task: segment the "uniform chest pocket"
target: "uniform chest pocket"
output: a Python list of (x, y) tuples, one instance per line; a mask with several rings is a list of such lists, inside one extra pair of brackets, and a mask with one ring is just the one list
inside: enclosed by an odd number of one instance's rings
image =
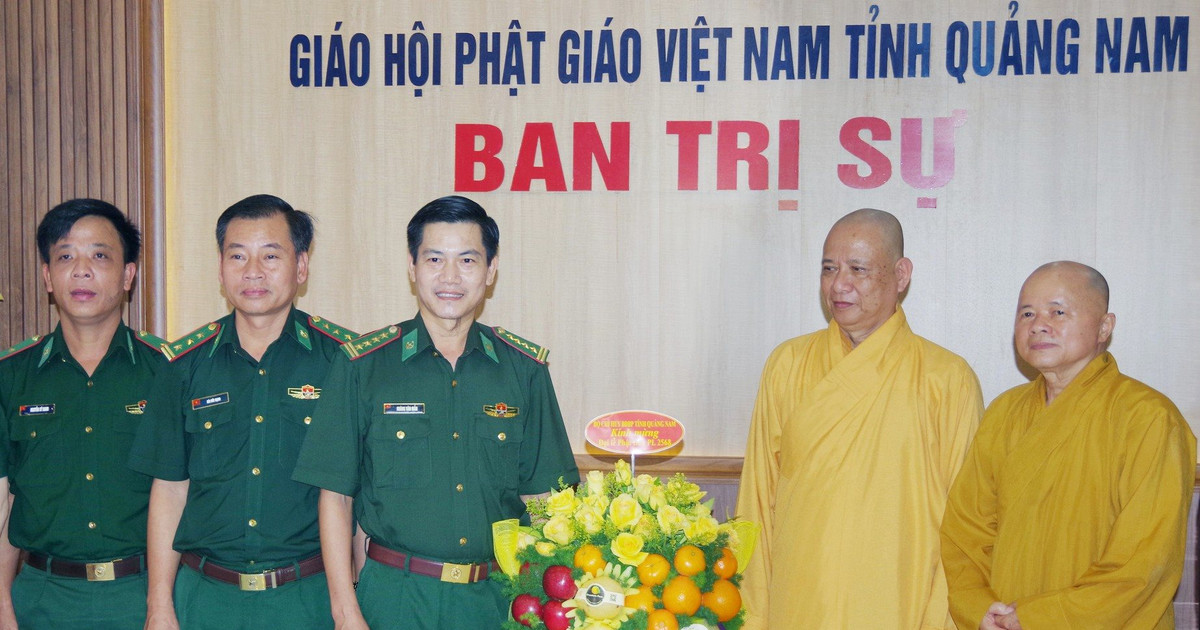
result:
[(221, 468), (231, 466), (244, 445), (237, 434), (234, 409), (228, 404), (185, 412), (185, 428), (190, 446), (188, 461), (189, 477), (199, 479), (210, 478), (218, 474)]
[(10, 467), (10, 475), (14, 484), (26, 487), (52, 485), (60, 482), (59, 477), (69, 476), (72, 467), (64, 465), (56, 466), (38, 466), (35, 474), (22, 474), (28, 461), (51, 462), (60, 461), (66, 445), (64, 439), (67, 434), (64, 420), (58, 419), (51, 415), (39, 415), (37, 416), (19, 416), (11, 418), (11, 439), (14, 443), (15, 456)]
[(512, 419), (499, 419), (478, 413), (474, 419), (475, 434), (478, 447), (477, 459), (483, 475), (498, 487), (517, 490), (519, 483), (519, 459), (521, 447), (524, 437), (524, 425), (520, 418)]
[(375, 417), (368, 435), (367, 454), (369, 458), (375, 485), (379, 487), (419, 488), (428, 486), (432, 482), (431, 421), (425, 417), (405, 417), (401, 419), (386, 415)]
[(288, 400), (282, 406), (283, 418), (279, 428), (279, 448), (278, 456), (280, 465), (290, 471), (295, 465), (318, 401), (314, 400)]

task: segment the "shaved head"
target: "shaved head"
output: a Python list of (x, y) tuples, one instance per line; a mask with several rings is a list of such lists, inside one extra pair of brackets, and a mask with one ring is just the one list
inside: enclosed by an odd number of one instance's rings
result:
[(1109, 304), (1109, 287), (1107, 281), (1101, 273), (1092, 267), (1073, 261), (1056, 261), (1041, 265), (1029, 276), (1029, 280), (1044, 272), (1058, 272), (1078, 279), (1080, 286), (1088, 290), (1094, 298), (1098, 299), (1103, 311), (1107, 311)]
[(839, 228), (843, 228), (851, 226), (870, 226), (876, 230), (879, 238), (879, 244), (893, 263), (904, 256), (904, 240), (902, 226), (896, 217), (889, 212), (870, 208), (862, 208), (846, 215), (837, 221), (831, 229), (831, 233)]

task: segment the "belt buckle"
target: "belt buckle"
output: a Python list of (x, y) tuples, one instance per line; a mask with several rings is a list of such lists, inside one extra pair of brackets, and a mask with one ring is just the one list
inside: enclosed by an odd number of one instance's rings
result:
[(472, 575), (473, 565), (464, 564), (443, 563), (442, 568), (441, 581), (446, 582), (460, 584), (468, 584)]
[(114, 561), (98, 563), (86, 563), (86, 579), (89, 581), (111, 581), (115, 579)]
[(239, 573), (239, 586), (241, 591), (265, 591), (268, 586), (267, 573)]

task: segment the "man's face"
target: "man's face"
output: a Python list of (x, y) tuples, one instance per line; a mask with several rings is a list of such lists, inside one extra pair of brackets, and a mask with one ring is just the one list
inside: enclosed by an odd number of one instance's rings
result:
[(409, 277), (416, 287), (420, 312), (429, 327), (433, 323), (430, 318), (441, 320), (445, 328), (454, 328), (460, 323), (472, 323), (477, 309), (485, 299), (487, 288), (493, 283), (498, 263), (498, 256), (487, 264), (480, 226), (471, 222), (450, 223), (434, 222), (423, 227), (423, 237), (415, 260), (410, 257)]
[(136, 263), (124, 263), (124, 251), (118, 232), (110, 221), (100, 216), (88, 215), (76, 221), (66, 236), (51, 246), (49, 252), (49, 263), (42, 265), (43, 278), (58, 307), (60, 317), (77, 325), (96, 324), (111, 318), (119, 318), (136, 272)]
[(1106, 312), (1102, 299), (1087, 283), (1085, 276), (1069, 269), (1051, 268), (1037, 272), (1027, 280), (1021, 290), (1014, 329), (1014, 346), (1023, 360), (1043, 374), (1052, 373), (1062, 382), (1069, 382), (1094, 358), (1102, 353), (1115, 324), (1115, 316)]
[(892, 261), (893, 254), (888, 251), (883, 238), (876, 227), (867, 223), (852, 222), (835, 226), (828, 235), (824, 246), (821, 277), (821, 291), (824, 304), (838, 325), (850, 338), (855, 346), (867, 337), (894, 314), (900, 295), (907, 286), (912, 266), (907, 259)]
[(297, 254), (292, 242), (286, 219), (279, 213), (263, 218), (254, 219), (236, 218), (228, 224), (221, 253), (219, 279), (226, 297), (238, 313), (245, 316), (269, 316), (288, 311), (300, 287), (307, 280), (308, 252)]

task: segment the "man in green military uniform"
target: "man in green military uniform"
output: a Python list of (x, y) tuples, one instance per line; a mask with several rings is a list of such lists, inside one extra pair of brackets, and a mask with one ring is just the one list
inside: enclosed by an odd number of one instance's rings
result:
[[(125, 459), (157, 373), (166, 369), (159, 338), (131, 331), (122, 321), (122, 311), (136, 273), (141, 240), (137, 229), (114, 205), (93, 199), (75, 199), (56, 206), (42, 220), (36, 233), (44, 280), (58, 310), (60, 323), (51, 334), (18, 344), (0, 357), (0, 627), (141, 629), (146, 616), (146, 527), (151, 478), (127, 469)], [(17, 574), (20, 551), (25, 550), (25, 567)]]
[[(560, 477), (573, 482), (579, 478), (544, 358), (545, 350), (501, 329), (486, 328), (474, 320), (497, 271), (498, 227), (477, 203), (461, 197), (443, 197), (424, 206), (408, 224), (409, 277), (417, 293), (419, 317), (347, 343), (335, 364), (296, 469), (295, 479), (321, 487), (320, 519), (334, 619), (344, 628), (466, 629), (499, 627), (509, 608), (496, 583), (485, 578), (494, 569), (491, 523), (525, 514), (524, 499), (555, 487)], [(352, 511), (370, 539), (356, 594), (351, 557)]]
[(149, 516), (149, 628), (222, 629), (277, 627), (314, 629), (332, 627), (318, 534), (316, 489), (291, 480), (292, 469), (323, 389), (330, 363), (342, 341), (355, 336), (319, 318), (306, 316), (292, 305), (298, 290), (307, 278), (313, 219), (277, 197), (257, 194), (230, 206), (217, 221), (221, 287), (235, 311), (167, 346), (172, 366), (153, 394), (129, 461), (131, 467), (154, 477)]

